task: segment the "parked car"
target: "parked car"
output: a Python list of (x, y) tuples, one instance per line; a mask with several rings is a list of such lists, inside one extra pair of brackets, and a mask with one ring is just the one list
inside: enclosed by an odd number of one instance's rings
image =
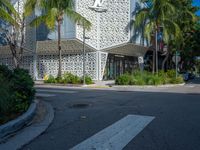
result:
[(184, 81), (186, 81), (191, 80), (195, 78), (195, 75), (193, 73), (187, 72), (183, 72), (180, 74), (182, 74)]

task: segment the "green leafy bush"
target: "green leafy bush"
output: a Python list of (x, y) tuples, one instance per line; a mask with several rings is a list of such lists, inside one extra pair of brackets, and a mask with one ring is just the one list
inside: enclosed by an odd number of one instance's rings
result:
[(35, 93), (34, 84), (34, 83), (31, 77), (26, 70), (22, 69), (15, 69), (14, 71), (10, 71), (7, 67), (3, 66), (0, 66), (0, 122), (2, 122), (2, 118), (5, 118), (9, 120), (8, 117), (8, 116), (12, 114), (16, 114), (21, 113), (27, 110), (30, 104), (34, 98)]
[(75, 75), (73, 77), (72, 75), (71, 82), (69, 83), (76, 84), (80, 84), (81, 82), (81, 81), (80, 77), (79, 77)]
[(49, 75), (48, 79), (43, 81), (46, 83), (56, 83), (56, 79), (53, 77), (55, 76)]
[[(83, 78), (81, 78), (76, 75), (74, 75), (71, 73), (70, 73), (67, 72), (63, 74), (62, 77), (58, 78), (59, 77), (55, 78), (53, 77), (55, 76), (50, 75), (46, 78), (45, 78), (44, 82), (47, 83), (54, 83), (69, 84), (79, 84), (83, 83)], [(86, 84), (93, 84), (91, 77), (87, 76), (85, 78)]]
[(166, 74), (168, 78), (174, 78), (176, 75), (176, 71), (174, 70), (167, 70)]
[(0, 65), (0, 74), (3, 74), (1, 75), (7, 78), (5, 79), (11, 79), (12, 77), (12, 72), (8, 67), (4, 65)]
[[(93, 84), (92, 78), (88, 76), (85, 76), (85, 83), (89, 85), (89, 84)], [(82, 84), (83, 82), (83, 77), (81, 80)]]
[[(1, 115), (12, 112), (13, 110), (13, 105), (14, 103), (13, 98), (13, 94), (11, 88), (11, 82), (7, 79), (0, 73), (0, 115)], [(1, 119), (4, 116), (0, 116)]]
[(81, 82), (80, 76), (79, 78), (78, 76), (71, 74), (73, 73), (64, 73), (63, 78), (62, 76), (63, 83), (77, 84), (80, 84)]
[(171, 84), (179, 84), (184, 83), (184, 81), (182, 77), (180, 76), (176, 77), (178, 78), (172, 78), (170, 81)]
[(119, 85), (127, 85), (131, 82), (130, 81), (131, 78), (129, 74), (125, 74), (120, 76), (116, 79), (116, 84)]
[(143, 72), (139, 71), (136, 71), (131, 74), (127, 74), (127, 73), (116, 78), (115, 83), (118, 85), (156, 85), (171, 84), (176, 84), (183, 83), (183, 79), (180, 75), (176, 80), (175, 75), (176, 77), (176, 72), (174, 70), (170, 70), (166, 72), (163, 71), (159, 71), (158, 75), (153, 75), (152, 73), (144, 71)]
[(13, 73), (13, 76), (11, 82), (13, 83), (12, 85), (12, 89), (14, 93), (15, 106), (16, 106), (15, 108), (17, 112), (23, 111), (27, 110), (27, 109), (34, 98), (35, 93), (34, 84), (33, 80), (32, 79), (27, 70), (21, 69), (15, 69)]

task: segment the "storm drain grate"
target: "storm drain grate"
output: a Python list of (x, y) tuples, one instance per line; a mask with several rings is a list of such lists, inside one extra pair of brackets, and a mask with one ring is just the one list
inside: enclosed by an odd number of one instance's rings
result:
[(74, 104), (70, 105), (70, 108), (80, 109), (79, 108), (81, 109), (86, 108), (91, 106), (91, 104), (87, 103), (76, 103), (78, 104)]

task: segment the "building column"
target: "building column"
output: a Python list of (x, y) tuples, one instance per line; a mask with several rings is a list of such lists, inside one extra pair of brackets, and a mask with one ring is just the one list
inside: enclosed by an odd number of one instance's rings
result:
[(37, 55), (35, 51), (33, 58), (33, 78), (34, 80), (38, 80), (38, 76), (37, 63)]

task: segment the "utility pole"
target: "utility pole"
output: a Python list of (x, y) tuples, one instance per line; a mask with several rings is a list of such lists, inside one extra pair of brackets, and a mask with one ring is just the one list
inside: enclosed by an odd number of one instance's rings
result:
[(156, 75), (158, 75), (158, 36), (157, 38), (158, 34), (157, 29), (156, 30), (156, 60), (155, 58), (156, 62)]

